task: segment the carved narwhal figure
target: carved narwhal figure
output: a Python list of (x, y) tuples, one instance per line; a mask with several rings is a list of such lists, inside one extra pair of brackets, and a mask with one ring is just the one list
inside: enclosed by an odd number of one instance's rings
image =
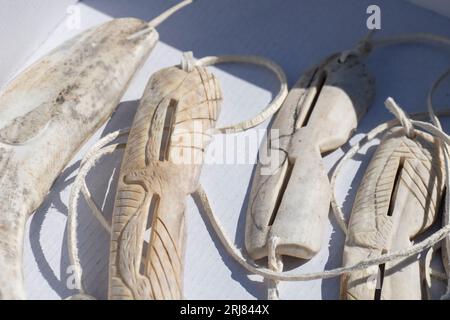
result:
[[(339, 55), (333, 55), (320, 65), (308, 72), (301, 78), (290, 92), (274, 121), (271, 130), (278, 130), (278, 134), (269, 136), (260, 146), (260, 160), (257, 166), (252, 187), (247, 214), (245, 240), (246, 250), (253, 259), (259, 259), (268, 256), (269, 240), (275, 238), (279, 239), (276, 249), (276, 255), (287, 255), (305, 259), (313, 257), (320, 249), (323, 242), (323, 232), (330, 206), (330, 186), (327, 173), (322, 163), (322, 154), (338, 148), (344, 144), (357, 125), (358, 120), (370, 105), (374, 94), (373, 80), (358, 57), (351, 56), (343, 63), (339, 61)], [(262, 159), (261, 154), (269, 154), (269, 159)]]
[[(343, 266), (352, 265), (368, 258), (374, 258), (381, 255), (410, 247), (414, 239), (428, 228), (435, 221), (443, 195), (445, 186), (445, 168), (442, 151), (435, 142), (432, 136), (421, 131), (415, 131), (415, 137), (408, 138), (405, 134), (403, 128), (397, 127), (387, 132), (376, 151), (363, 178), (357, 193), (349, 223), (343, 256)], [(380, 266), (350, 273), (343, 276), (341, 280), (341, 298), (349, 299), (422, 299), (419, 261), (415, 258), (390, 262)]]
[[(211, 138), (210, 129), (214, 128), (220, 110), (221, 92), (216, 78), (203, 67), (197, 66), (191, 71), (186, 71), (178, 67), (163, 69), (152, 76), (147, 86), (134, 120), (125, 151), (119, 179), (113, 215), (110, 267), (109, 299), (183, 299), (183, 257), (185, 237), (185, 218), (184, 214), (186, 197), (197, 189), (204, 152)], [(144, 235), (150, 216), (152, 220), (151, 238), (143, 255)]]

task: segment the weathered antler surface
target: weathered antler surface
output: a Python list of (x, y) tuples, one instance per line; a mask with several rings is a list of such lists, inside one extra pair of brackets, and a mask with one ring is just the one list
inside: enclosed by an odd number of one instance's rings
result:
[(87, 31), (63, 44), (34, 64), (10, 83), (0, 95), (0, 271), (0, 299), (18, 299), (25, 298), (22, 269), (22, 253), (24, 229), (27, 217), (40, 205), (54, 181), (85, 140), (91, 136), (99, 126), (107, 120), (116, 107), (135, 72), (148, 56), (158, 39), (158, 35), (154, 29), (128, 41), (128, 37), (148, 27), (146, 22), (135, 19), (128, 18), (114, 20)]
[[(171, 67), (158, 72), (150, 79), (136, 114), (127, 144), (120, 172), (113, 216), (111, 250), (110, 248), (109, 299), (183, 299), (183, 260), (185, 236), (185, 218), (184, 214), (186, 197), (197, 189), (205, 149), (210, 141), (210, 129), (214, 127), (218, 116), (221, 94), (218, 82), (204, 67), (195, 67), (190, 73), (177, 67)], [(151, 221), (151, 234), (149, 243), (146, 248), (144, 236), (149, 218)]]
[[(306, 73), (292, 89), (276, 117), (271, 129), (278, 130), (279, 134), (275, 136), (270, 135), (260, 146), (260, 161), (257, 166), (250, 197), (247, 215), (245, 241), (247, 251), (254, 260), (267, 256), (269, 238), (278, 237), (277, 254), (288, 255), (301, 258), (311, 258), (320, 250), (323, 232), (329, 210), (330, 200), (330, 187), (326, 171), (322, 163), (322, 154), (337, 148), (345, 143), (356, 126), (359, 118), (366, 110), (371, 103), (374, 91), (372, 78), (368, 74), (364, 65), (355, 57), (349, 57), (345, 63), (339, 63), (337, 54), (328, 59), (321, 65)], [(261, 159), (261, 154), (269, 154), (269, 159)]]
[[(352, 265), (362, 260), (409, 247), (414, 239), (428, 228), (435, 220), (441, 201), (445, 184), (444, 179), (445, 175), (442, 151), (435, 143), (434, 138), (430, 135), (417, 130), (414, 140), (406, 137), (402, 128), (396, 127), (388, 132), (375, 152), (358, 190), (350, 219), (343, 257), (344, 266)], [(374, 270), (357, 271), (342, 277), (341, 290), (342, 297), (348, 299), (421, 299), (421, 286), (419, 262), (416, 258), (412, 260), (393, 261)], [(375, 283), (377, 279), (378, 289)]]

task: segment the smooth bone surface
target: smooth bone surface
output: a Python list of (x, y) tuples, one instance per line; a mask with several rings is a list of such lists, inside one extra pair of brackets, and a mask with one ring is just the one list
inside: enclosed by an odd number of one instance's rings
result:
[[(109, 291), (109, 299), (183, 299), (183, 261), (185, 238), (185, 198), (197, 189), (205, 150), (208, 144), (220, 110), (221, 92), (216, 78), (203, 67), (196, 67), (189, 72), (177, 67), (171, 67), (158, 72), (151, 77), (137, 111), (129, 137), (122, 162), (113, 214), (112, 237), (110, 250)], [(151, 223), (150, 240), (147, 244), (144, 237), (149, 219)]]
[[(247, 251), (254, 260), (267, 256), (267, 242), (272, 237), (280, 238), (276, 253), (306, 259), (313, 257), (320, 249), (323, 242), (323, 231), (329, 210), (330, 200), (330, 187), (327, 173), (322, 163), (322, 155), (343, 145), (356, 127), (359, 117), (363, 115), (371, 103), (374, 93), (373, 80), (359, 59), (352, 56), (344, 63), (338, 62), (338, 56), (334, 55), (302, 76), (290, 92), (274, 121), (271, 129), (279, 132), (274, 137), (271, 132), (260, 148), (260, 160), (257, 166), (251, 191), (246, 221), (245, 243)], [(269, 155), (268, 159), (262, 159), (261, 153)]]
[[(343, 256), (343, 266), (353, 265), (367, 258), (374, 258), (383, 254), (407, 248), (413, 244), (414, 239), (425, 231), (433, 224), (438, 213), (445, 185), (445, 175), (442, 151), (436, 146), (433, 136), (419, 131), (414, 139), (406, 137), (402, 128), (396, 127), (387, 132), (377, 149), (366, 171), (357, 193), (349, 223)], [(341, 279), (341, 296), (345, 299), (371, 300), (376, 299), (422, 299), (419, 259), (415, 256), (411, 258), (391, 262), (375, 267), (345, 275)]]
[(147, 27), (147, 23), (136, 19), (127, 18), (114, 20), (89, 30), (64, 43), (32, 65), (9, 84), (0, 94), (0, 271), (0, 299), (24, 299), (25, 295), (23, 283), (22, 256), (23, 239), (26, 220), (31, 213), (39, 207), (54, 181), (82, 145), (110, 116), (118, 104), (130, 81), (140, 65), (145, 61), (158, 39), (158, 34), (154, 30), (132, 40), (126, 40), (129, 36)]

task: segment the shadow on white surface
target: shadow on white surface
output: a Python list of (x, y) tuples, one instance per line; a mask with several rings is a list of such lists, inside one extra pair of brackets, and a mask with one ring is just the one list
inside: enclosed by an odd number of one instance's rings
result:
[[(366, 9), (371, 0), (345, 0), (337, 2), (330, 0), (286, 0), (282, 1), (268, 0), (198, 0), (158, 27), (162, 43), (180, 51), (193, 51), (196, 57), (226, 54), (258, 54), (273, 59), (283, 67), (291, 86), (304, 71), (332, 53), (352, 47), (367, 31), (365, 27)], [(415, 45), (390, 47), (376, 52), (366, 60), (376, 79), (376, 101), (362, 120), (356, 133), (367, 132), (380, 122), (393, 118), (382, 105), (387, 96), (393, 96), (408, 112), (425, 111), (426, 94), (433, 81), (450, 63), (449, 51)], [(192, 267), (202, 267), (198, 272), (186, 270), (193, 275), (187, 287), (194, 298), (266, 298), (265, 285), (259, 280), (249, 279), (243, 268), (230, 258), (207, 223), (205, 237), (197, 225), (195, 230), (198, 234), (187, 234), (201, 248), (198, 257), (218, 252), (219, 264), (225, 264), (225, 272), (216, 265), (204, 266), (192, 260)], [(73, 163), (56, 181), (48, 198), (32, 218), (29, 233), (32, 253), (40, 271), (52, 290), (63, 299), (74, 292), (66, 288), (68, 260), (65, 231), (59, 263), (60, 277), (50, 263), (41, 246), (41, 229), (51, 207), (67, 216), (66, 202), (61, 200), (61, 194), (73, 180), (72, 176), (79, 163)], [(80, 200), (79, 213), (79, 239), (81, 262), (86, 275), (85, 283), (89, 293), (99, 298), (106, 298), (107, 270), (109, 250), (109, 236), (92, 216), (84, 202)], [(254, 168), (240, 169), (245, 175), (236, 174), (236, 182), (231, 169), (213, 168), (205, 176), (214, 206), (242, 204), (230, 219), (221, 213), (226, 226), (235, 232), (234, 240), (238, 247), (243, 247), (245, 218), (250, 182), (242, 177), (252, 177)], [(382, 9), (382, 30), (379, 36), (409, 32), (430, 32), (450, 35), (450, 20), (401, 1), (377, 1)], [(87, 0), (82, 3), (115, 18), (130, 16), (149, 20), (178, 1), (148, 0)], [(122, 153), (118, 153), (102, 161), (88, 176), (88, 185), (97, 203), (104, 203), (104, 211), (110, 219), (115, 191), (115, 186)], [(337, 299), (339, 294), (339, 278), (309, 283), (282, 284), (282, 297), (294, 299)], [(322, 256), (305, 264), (300, 270), (314, 270), (329, 269), (340, 266), (344, 236), (330, 215), (330, 238)], [(260, 71), (244, 67), (226, 66), (219, 70), (272, 93), (278, 90), (273, 78), (262, 76)], [(349, 214), (360, 181), (375, 148), (371, 148), (369, 153), (355, 156), (355, 166), (362, 162), (358, 171), (343, 178), (350, 189), (344, 191), (343, 211)], [(101, 136), (131, 124), (139, 101), (130, 99), (121, 104), (114, 115), (101, 132)], [(235, 108), (224, 108), (219, 122), (232, 123), (253, 111)], [(169, 50), (160, 44), (149, 62), (160, 69), (166, 61), (159, 61)], [(436, 107), (448, 106), (450, 87), (449, 83), (436, 97)], [(225, 89), (230, 88), (236, 90), (236, 96), (225, 99), (238, 102), (242, 99), (255, 99), (239, 88), (225, 85)], [(338, 153), (325, 157), (332, 172)], [(287, 269), (296, 268), (302, 262), (287, 260)], [(226, 285), (211, 283), (220, 277), (220, 282), (238, 282)], [(209, 243), (213, 239), (213, 251), (208, 251)], [(449, 129), (450, 122), (446, 119), (443, 124)], [(203, 220), (195, 216), (195, 224)], [(110, 187), (105, 201), (105, 191)], [(210, 288), (199, 288), (209, 284)], [(343, 150), (350, 148), (348, 143)]]
[[(41, 234), (42, 226), (49, 210), (52, 206), (60, 213), (67, 216), (68, 212), (67, 205), (60, 199), (60, 193), (76, 179), (70, 176), (78, 169), (80, 162), (78, 161), (64, 170), (62, 174), (58, 178), (53, 185), (51, 190), (44, 202), (31, 218), (29, 233), (29, 237), (31, 245), (31, 249), (38, 264), (39, 270), (48, 283), (48, 284), (60, 297), (66, 297), (72, 294), (71, 290), (68, 289), (66, 283), (68, 274), (62, 271), (60, 277), (58, 277), (46, 259), (41, 243)], [(64, 231), (63, 241), (61, 253), (60, 270), (67, 270), (70, 263), (69, 262), (67, 246), (67, 233)]]

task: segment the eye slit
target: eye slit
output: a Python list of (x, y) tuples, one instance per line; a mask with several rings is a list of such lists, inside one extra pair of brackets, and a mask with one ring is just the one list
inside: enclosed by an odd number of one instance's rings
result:
[(175, 117), (176, 111), (178, 104), (178, 100), (171, 99), (167, 108), (164, 121), (163, 133), (161, 139), (159, 158), (160, 161), (166, 161), (169, 159), (170, 145), (171, 138), (175, 121)]
[(146, 226), (145, 231), (150, 230), (149, 234), (150, 236), (148, 242), (144, 239), (142, 239), (143, 243), (142, 250), (142, 255), (141, 253), (142, 261), (140, 270), (142, 274), (147, 267), (147, 261), (146, 257), (147, 257), (151, 240), (152, 235), (150, 234), (154, 231), (151, 230), (152, 224), (152, 222), (156, 216), (159, 206), (160, 199), (159, 195), (155, 194), (153, 194), (151, 199), (149, 208), (146, 221), (144, 221), (144, 222)]
[[(377, 287), (375, 290), (374, 296), (374, 300), (381, 300), (381, 297), (384, 279), (385, 271), (385, 264), (383, 263), (378, 266), (379, 272), (378, 270), (377, 283)], [(386, 254), (388, 252), (385, 250), (383, 250), (382, 254)]]
[(322, 70), (319, 74), (315, 74), (313, 78), (309, 87), (308, 88), (304, 98), (304, 104), (305, 106), (303, 111), (302, 109), (299, 119), (299, 127), (306, 127), (308, 124), (311, 116), (317, 103), (317, 102), (326, 82), (327, 78), (327, 73)]
[(287, 167), (284, 173), (283, 180), (279, 193), (278, 193), (276, 201), (268, 223), (268, 226), (272, 226), (275, 220), (285, 192), (291, 176), (293, 168), (293, 164), (287, 157), (286, 161), (287, 163)]
[(389, 207), (387, 213), (388, 216), (393, 216), (394, 206), (397, 194), (401, 179), (401, 173), (404, 167), (405, 159), (404, 157), (401, 157), (399, 161), (399, 162), (396, 174), (394, 180), (393, 188), (392, 192), (390, 196), (390, 200)]

